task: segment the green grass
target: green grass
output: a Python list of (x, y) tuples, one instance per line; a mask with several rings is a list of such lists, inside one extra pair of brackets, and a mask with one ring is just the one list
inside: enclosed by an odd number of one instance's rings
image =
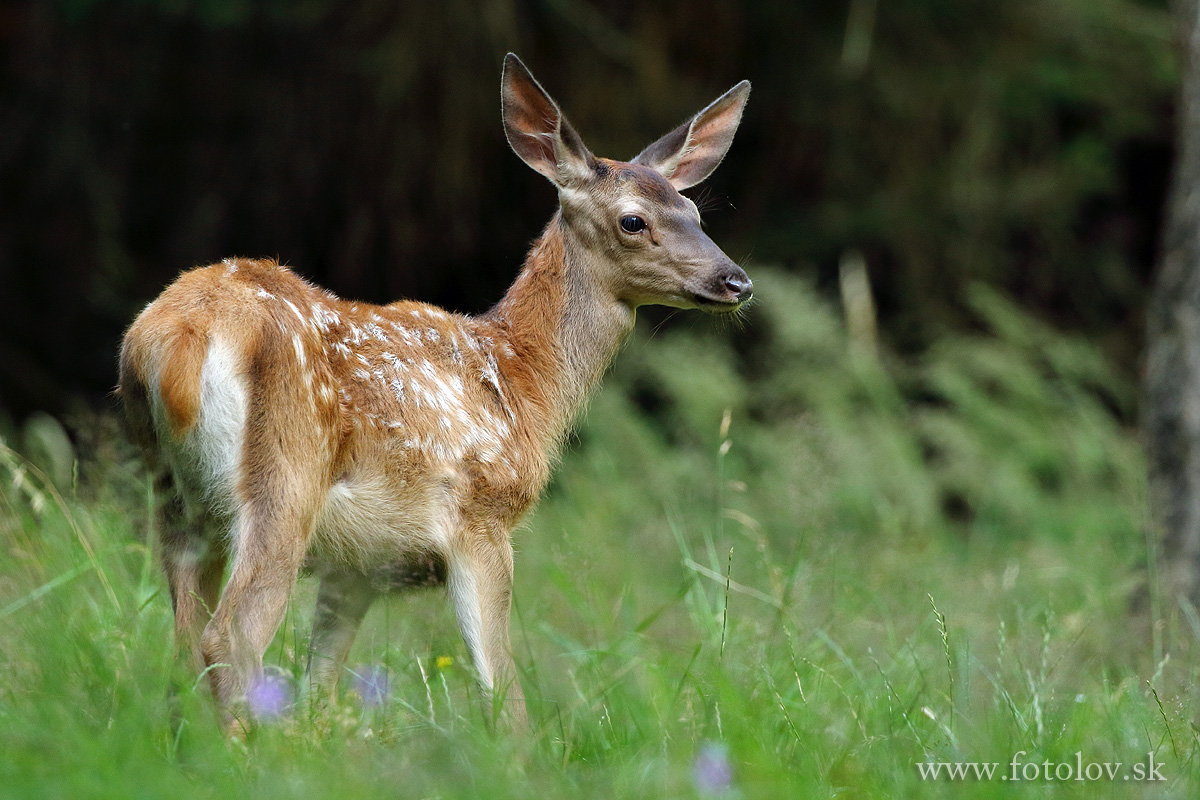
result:
[[(75, 468), (44, 418), (0, 452), (0, 797), (731, 797), (754, 798), (967, 796), (1192, 797), (1199, 791), (1195, 646), (1200, 620), (1157, 591), (1146, 527), (1144, 465), (1129, 420), (1131, 392), (1090, 345), (1047, 330), (983, 288), (973, 298), (980, 333), (946, 339), (919, 360), (905, 361), (848, 346), (837, 314), (793, 278), (756, 271), (762, 300), (743, 329), (719, 330), (699, 316), (638, 335), (595, 400), (539, 509), (518, 533), (515, 645), (533, 718), (528, 735), (493, 735), (442, 592), (393, 597), (372, 610), (351, 659), (351, 669), (386, 669), (392, 690), (383, 706), (367, 707), (352, 693), (319, 715), (304, 706), (231, 745), (220, 736), (203, 686), (173, 664), (169, 605), (156, 559), (147, 482), (106, 414), (76, 419), (81, 458)], [(296, 681), (305, 650), (314, 587), (304, 579), (266, 661)], [(1003, 781), (1019, 751), (1021, 764), (1123, 762), (1117, 781)], [(916, 763), (999, 762), (993, 780), (922, 780)], [(1122, 781), (1152, 753), (1166, 782)]]

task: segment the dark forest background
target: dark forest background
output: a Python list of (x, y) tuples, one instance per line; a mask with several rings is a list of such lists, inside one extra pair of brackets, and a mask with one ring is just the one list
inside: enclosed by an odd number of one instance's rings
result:
[(744, 77), (755, 85), (744, 122), (726, 163), (698, 192), (713, 237), (737, 260), (782, 265), (836, 295), (839, 260), (852, 251), (864, 255), (886, 342), (897, 351), (918, 351), (935, 336), (971, 325), (963, 303), (971, 285), (986, 282), (1058, 327), (1093, 337), (1130, 377), (1137, 368), (1172, 148), (1177, 65), (1167, 4), (1126, 0), (881, 0), (651, 3), (544, 0), (413, 2), (306, 0), (58, 0), (0, 5), (0, 413), (61, 412), (80, 399), (97, 405), (111, 388), (119, 336), (139, 309), (181, 270), (232, 255), (273, 256), (340, 294), (379, 302), (413, 296), (465, 311), (480, 311), (499, 298), (554, 205), (553, 189), (509, 152), (500, 127), (498, 86), (502, 56), (515, 50), (557, 99), (595, 153), (625, 159)]

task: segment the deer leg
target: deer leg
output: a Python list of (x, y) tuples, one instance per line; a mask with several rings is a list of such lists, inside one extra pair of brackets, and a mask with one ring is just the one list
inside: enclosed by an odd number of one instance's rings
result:
[(305, 513), (303, 504), (287, 502), (287, 497), (276, 497), (276, 502), (248, 503), (235, 514), (233, 526), (233, 565), (230, 576), (212, 618), (202, 633), (202, 649), (212, 688), (228, 732), (236, 732), (237, 726), (232, 709), (261, 676), (263, 656), (282, 620), (290, 592), (296, 581), (312, 526), (312, 512)]
[[(242, 426), (237, 464), (229, 480), (234, 507), (230, 540), (231, 571), (219, 602), (202, 636), (202, 649), (218, 708), (229, 733), (239, 730), (232, 712), (244, 699), (263, 699), (258, 692), (246, 698), (247, 688), (264, 687), (261, 661), (283, 618), (291, 591), (297, 579), (326, 492), (336, 431), (329, 402), (320, 400), (299, 333), (289, 338), (265, 335), (243, 367), (248, 395), (244, 421), (230, 418)], [(214, 406), (212, 436), (224, 447), (229, 438), (221, 424), (223, 409)]]
[(158, 491), (165, 499), (159, 513), (161, 557), (167, 579), (175, 621), (175, 641), (177, 656), (186, 659), (196, 673), (203, 669), (204, 661), (200, 645), (202, 632), (217, 603), (226, 560), (224, 550), (215, 543), (206, 518), (190, 519), (182, 497), (176, 493), (168, 477), (158, 482)]
[(526, 720), (525, 701), (511, 652), (509, 629), (513, 572), (513, 551), (507, 535), (503, 531), (495, 536), (479, 536), (454, 549), (449, 560), (447, 577), (450, 597), (455, 610), (460, 630), (474, 661), (485, 700), (489, 705), (501, 700), (504, 713), (514, 727), (524, 727)]
[(204, 659), (201, 648), (202, 634), (217, 604), (226, 560), (222, 552), (207, 552), (205, 542), (192, 539), (179, 547), (165, 547), (163, 557), (175, 618), (175, 633), (177, 654), (186, 659), (195, 672), (204, 669)]
[(345, 664), (361, 622), (378, 594), (367, 578), (358, 573), (337, 571), (323, 575), (320, 584), (307, 665), (308, 680), (311, 691), (320, 699), (335, 697), (341, 672)]

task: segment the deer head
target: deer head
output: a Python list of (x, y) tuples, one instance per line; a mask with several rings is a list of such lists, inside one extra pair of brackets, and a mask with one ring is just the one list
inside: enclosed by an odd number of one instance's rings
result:
[(593, 156), (557, 105), (517, 57), (510, 53), (505, 60), (502, 81), (502, 115), (506, 137), (518, 157), (557, 186), (565, 234), (580, 245), (595, 280), (629, 308), (650, 304), (728, 313), (737, 309), (752, 296), (752, 284), (746, 273), (703, 232), (697, 206), (679, 192), (701, 182), (717, 167), (730, 146), (750, 91), (749, 81), (742, 81), (692, 118), (642, 151), (629, 163)]

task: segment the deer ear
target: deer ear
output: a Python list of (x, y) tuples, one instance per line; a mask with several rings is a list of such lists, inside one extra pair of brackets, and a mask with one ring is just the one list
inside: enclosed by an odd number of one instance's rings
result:
[(700, 183), (710, 175), (722, 160), (731, 144), (742, 115), (750, 90), (750, 82), (742, 81), (692, 118), (645, 149), (632, 161), (658, 170), (679, 191)]
[(505, 57), (502, 78), (502, 119), (506, 137), (514, 152), (529, 166), (560, 187), (576, 183), (591, 176), (594, 158), (551, 97), (546, 93), (515, 54), (510, 53)]

